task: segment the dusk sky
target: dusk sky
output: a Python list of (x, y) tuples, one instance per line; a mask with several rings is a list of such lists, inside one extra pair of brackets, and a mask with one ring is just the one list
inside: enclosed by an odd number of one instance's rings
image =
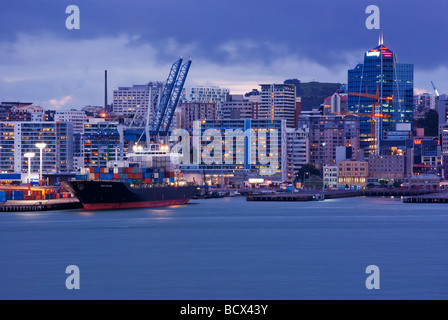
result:
[[(364, 52), (378, 45), (378, 30), (368, 30), (364, 24), (368, 16), (365, 12), (367, 5), (377, 5), (380, 9), (380, 25), (384, 35), (384, 44), (398, 54), (398, 62), (414, 64), (415, 92), (434, 92), (431, 85), (432, 80), (440, 93), (448, 93), (448, 44), (446, 38), (448, 27), (448, 1), (444, 0), (313, 0), (144, 0), (51, 0), (0, 0), (0, 101), (32, 102), (47, 109), (81, 108), (86, 105), (104, 105), (104, 70), (108, 70), (109, 103), (112, 101), (112, 91), (120, 86), (129, 86), (155, 81), (165, 81), (172, 63), (181, 56), (193, 59), (186, 85), (215, 85), (230, 89), (232, 93), (244, 93), (258, 87), (260, 83), (282, 82), (286, 79), (296, 78), (304, 82), (313, 81), (347, 83), (347, 70), (363, 62)], [(77, 5), (80, 11), (80, 29), (67, 30), (65, 23), (68, 15), (65, 11), (68, 5)]]

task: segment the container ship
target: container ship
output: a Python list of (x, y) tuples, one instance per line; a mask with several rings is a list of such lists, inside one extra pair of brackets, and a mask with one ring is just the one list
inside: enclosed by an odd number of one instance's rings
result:
[(83, 168), (75, 180), (62, 182), (63, 186), (83, 204), (84, 210), (99, 210), (122, 209), (155, 207), (186, 204), (198, 191), (197, 187), (182, 180), (182, 173), (173, 166), (172, 155), (168, 152), (166, 147), (154, 144), (148, 149), (135, 149), (128, 157), (127, 161), (109, 161), (106, 168)]

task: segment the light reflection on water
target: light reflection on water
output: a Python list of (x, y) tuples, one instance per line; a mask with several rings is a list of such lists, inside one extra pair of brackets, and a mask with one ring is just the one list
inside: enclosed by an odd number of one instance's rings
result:
[[(446, 299), (448, 295), (448, 280), (445, 275), (448, 264), (448, 207), (443, 204), (403, 204), (399, 198), (353, 198), (335, 199), (318, 202), (246, 202), (244, 197), (218, 199), (192, 200), (188, 205), (146, 209), (99, 211), (81, 211), (77, 210), (0, 214), (0, 299), (37, 298), (64, 298), (106, 299), (123, 298), (146, 299), (305, 299), (309, 298), (362, 299)], [(70, 264), (78, 265), (82, 273), (81, 289), (75, 292), (65, 289), (65, 267)], [(382, 289), (374, 292), (365, 289), (365, 267), (373, 263), (380, 267)]]

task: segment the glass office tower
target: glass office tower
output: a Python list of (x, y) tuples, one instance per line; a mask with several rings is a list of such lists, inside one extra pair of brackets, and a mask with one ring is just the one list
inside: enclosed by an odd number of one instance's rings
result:
[(385, 132), (406, 130), (412, 132), (413, 128), (413, 64), (409, 64), (397, 63), (397, 55), (387, 47), (383, 45), (381, 40), (379, 45), (365, 53), (363, 64), (358, 64), (354, 69), (348, 70), (348, 109), (350, 113), (355, 113), (372, 114), (372, 104), (375, 104), (375, 99), (353, 95), (349, 93), (366, 93), (375, 95), (378, 89), (379, 96), (385, 98), (389, 97), (390, 100), (379, 100), (379, 106), (374, 111), (375, 114), (383, 114), (391, 116), (386, 118), (375, 118), (375, 143), (377, 147), (373, 150), (369, 148), (372, 137), (371, 132), (371, 117), (360, 117), (360, 147), (365, 150), (365, 154), (374, 153), (379, 153), (381, 149), (381, 143), (392, 135)]

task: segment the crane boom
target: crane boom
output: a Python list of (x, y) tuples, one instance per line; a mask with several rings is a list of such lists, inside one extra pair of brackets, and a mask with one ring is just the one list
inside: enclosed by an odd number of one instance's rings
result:
[(174, 85), (178, 76), (183, 59), (181, 58), (172, 65), (168, 78), (165, 83), (160, 101), (157, 107), (153, 120), (151, 124), (150, 130), (153, 135), (157, 135), (160, 129), (168, 104), (170, 100)]
[(174, 86), (171, 97), (168, 104), (162, 121), (161, 126), (159, 133), (161, 135), (167, 135), (170, 127), (173, 116), (181, 94), (191, 63), (191, 59), (187, 63), (183, 64), (181, 68), (177, 79)]
[(435, 86), (432, 80), (431, 83), (437, 97), (439, 97), (439, 95), (438, 91)]

